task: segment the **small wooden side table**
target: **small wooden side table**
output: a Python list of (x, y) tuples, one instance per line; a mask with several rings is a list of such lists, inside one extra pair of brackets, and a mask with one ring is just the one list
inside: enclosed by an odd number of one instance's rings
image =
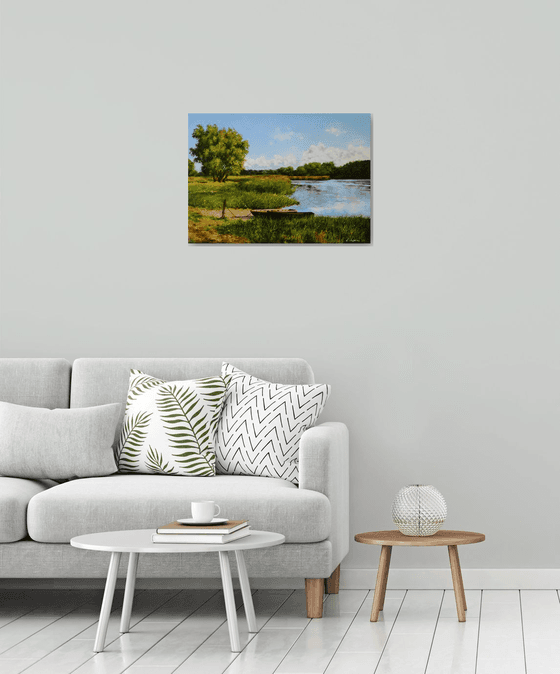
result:
[(379, 612), (383, 609), (388, 577), (392, 548), (394, 546), (424, 547), (439, 546), (447, 546), (448, 548), (452, 577), (459, 622), (466, 622), (465, 612), (467, 608), (457, 546), (485, 541), (485, 534), (473, 532), (441, 530), (432, 536), (407, 536), (396, 530), (361, 533), (354, 536), (355, 540), (361, 544), (382, 545), (370, 621), (374, 622), (378, 620)]

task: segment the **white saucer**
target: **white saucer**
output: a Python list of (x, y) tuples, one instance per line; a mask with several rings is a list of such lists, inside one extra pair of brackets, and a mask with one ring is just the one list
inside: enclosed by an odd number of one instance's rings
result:
[(197, 521), (192, 518), (187, 518), (185, 519), (179, 519), (177, 520), (180, 524), (198, 526), (206, 525), (211, 526), (223, 524), (227, 522), (227, 518), (214, 518), (209, 522), (203, 522)]

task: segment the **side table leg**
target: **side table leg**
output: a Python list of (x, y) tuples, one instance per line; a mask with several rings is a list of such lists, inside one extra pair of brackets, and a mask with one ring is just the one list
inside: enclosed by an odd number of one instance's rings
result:
[(134, 595), (138, 561), (139, 554), (134, 552), (129, 554), (129, 559), (126, 582), (121, 618), (120, 631), (122, 633), (127, 633), (130, 628), (130, 621)]
[(227, 552), (218, 551), (219, 557), (226, 611), (226, 614), (232, 652), (241, 652), (235, 603), (229, 558)]
[(384, 604), (386, 593), (390, 563), (392, 550), (392, 546), (388, 546), (387, 545), (388, 549), (386, 553), (387, 556), (385, 570), (383, 578), (382, 593), (380, 599), (381, 602), (380, 609), (381, 612), (384, 608)]
[(251, 591), (245, 562), (243, 552), (242, 550), (236, 550), (235, 552), (241, 589), (248, 626), (248, 632), (253, 633), (259, 632), (258, 631)]
[(110, 616), (114, 593), (117, 577), (121, 554), (120, 552), (112, 552), (101, 609), (96, 638), (94, 646), (94, 652), (101, 652), (104, 648), (109, 618)]
[(373, 603), (370, 621), (373, 622), (378, 622), (379, 612), (383, 609), (387, 584), (392, 548), (392, 546), (387, 546), (383, 545), (381, 551), (377, 576)]
[(465, 622), (466, 618), (465, 614), (466, 608), (466, 602), (460, 564), (457, 547), (456, 545), (450, 545), (448, 548), (454, 591), (457, 609), (457, 613), (459, 622)]

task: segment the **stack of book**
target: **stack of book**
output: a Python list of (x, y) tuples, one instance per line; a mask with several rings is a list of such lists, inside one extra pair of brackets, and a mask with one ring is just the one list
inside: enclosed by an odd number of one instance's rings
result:
[(234, 541), (250, 535), (250, 529), (247, 520), (229, 520), (223, 524), (210, 526), (204, 525), (187, 525), (176, 521), (156, 529), (156, 533), (152, 534), (152, 542), (157, 543), (163, 543), (220, 544)]

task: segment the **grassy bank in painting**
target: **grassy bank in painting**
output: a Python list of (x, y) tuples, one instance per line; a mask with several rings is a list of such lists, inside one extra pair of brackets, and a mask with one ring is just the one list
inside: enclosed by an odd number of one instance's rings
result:
[[(251, 217), (250, 209), (280, 209), (299, 203), (291, 197), (295, 189), (288, 176), (234, 176), (224, 183), (214, 182), (211, 178), (189, 177), (189, 243), (370, 243), (370, 219), (362, 216), (335, 217), (327, 216), (291, 217), (286, 216), (278, 219), (263, 216)], [(221, 217), (225, 202), (225, 217)]]
[(232, 220), (225, 224), (216, 226), (218, 233), (243, 238), (252, 243), (370, 243), (370, 219), (362, 216), (341, 216), (337, 217), (321, 216), (296, 217), (292, 218), (287, 217), (280, 219), (260, 216), (247, 220)]
[(196, 208), (209, 209), (221, 209), (225, 199), (227, 208), (234, 209), (250, 209), (281, 208), (297, 204), (299, 202), (289, 196), (296, 190), (289, 178), (282, 176), (261, 178), (236, 176), (223, 183), (214, 182), (211, 178), (189, 178), (189, 206)]
[(290, 176), (291, 181), (292, 180), (316, 181), (330, 180), (330, 176), (326, 175), (327, 176), (318, 176), (312, 175), (308, 176), (302, 175), (293, 175), (295, 176)]
[(234, 209), (229, 213), (230, 217), (223, 219), (215, 212), (205, 212), (200, 209), (189, 208), (189, 243), (280, 243), (294, 244), (309, 243), (370, 243), (370, 219), (362, 216), (344, 217), (335, 217), (323, 216), (274, 219), (261, 216), (251, 218), (248, 210)]

